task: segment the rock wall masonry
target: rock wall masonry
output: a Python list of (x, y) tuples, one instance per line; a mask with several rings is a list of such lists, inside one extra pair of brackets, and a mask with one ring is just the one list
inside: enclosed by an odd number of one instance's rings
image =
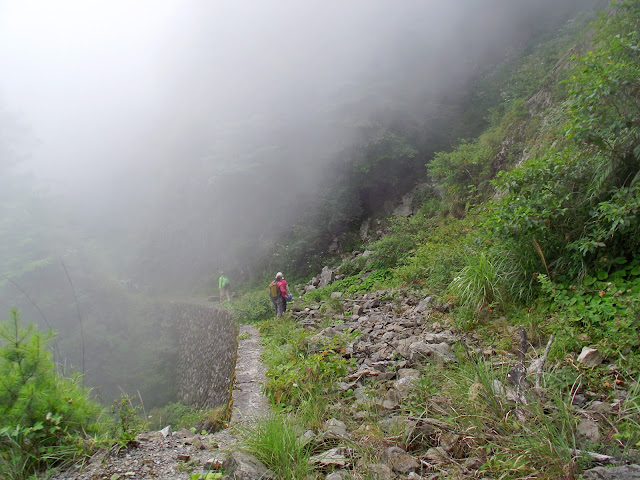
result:
[(177, 376), (177, 398), (181, 403), (196, 406), (200, 408), (211, 408), (228, 404), (237, 352), (237, 326), (227, 310), (211, 306), (183, 303), (176, 303), (171, 306), (172, 313), (179, 335), (179, 348)]

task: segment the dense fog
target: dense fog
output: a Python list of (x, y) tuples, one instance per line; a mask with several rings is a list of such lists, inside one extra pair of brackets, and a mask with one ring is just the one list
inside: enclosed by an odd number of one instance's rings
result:
[[(66, 202), (77, 222), (89, 224), (97, 237), (113, 235), (118, 242), (128, 243), (133, 257), (155, 238), (180, 237), (156, 255), (202, 266), (201, 256), (207, 254), (205, 269), (215, 269), (235, 255), (226, 246), (259, 235), (272, 242), (278, 230), (290, 228), (300, 205), (309, 205), (322, 186), (328, 164), (359, 139), (361, 125), (401, 112), (438, 127), (436, 111), (485, 69), (526, 47), (529, 37), (566, 20), (584, 1), (475, 0), (386, 2), (365, 0), (349, 2), (258, 2), (158, 1), (150, 2), (4, 1), (0, 3), (0, 97), (2, 109), (11, 113), (2, 128), (22, 127), (21, 170), (35, 173), (39, 186)], [(265, 207), (268, 202), (278, 202), (289, 218)], [(146, 274), (156, 278), (162, 266)]]
[[(509, 0), (404, 1), (358, 0), (346, 2), (250, 1), (34, 1), (0, 0), (0, 274), (0, 305), (20, 307), (26, 319), (60, 331), (58, 359), (79, 367), (87, 335), (87, 377), (93, 385), (127, 385), (126, 379), (104, 377), (140, 364), (140, 376), (158, 362), (150, 355), (144, 362), (132, 359), (131, 352), (161, 354), (166, 346), (161, 338), (146, 339), (149, 316), (135, 295), (151, 293), (173, 298), (192, 294), (201, 298), (213, 293), (219, 269), (233, 270), (235, 284), (261, 275), (253, 265), (275, 248), (280, 237), (316, 208), (333, 209), (322, 196), (342, 177), (340, 166), (356, 161), (381, 131), (419, 131), (412, 155), (413, 168), (402, 188), (418, 180), (430, 153), (448, 144), (430, 145), (433, 138), (446, 138), (444, 112), (462, 109), (471, 84), (491, 68), (525, 51), (533, 38), (553, 31), (578, 11), (603, 2), (598, 0)], [(138, 352), (141, 340), (158, 342)]]

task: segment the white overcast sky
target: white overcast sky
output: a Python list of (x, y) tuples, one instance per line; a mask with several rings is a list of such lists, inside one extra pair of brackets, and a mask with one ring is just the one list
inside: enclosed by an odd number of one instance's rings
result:
[(30, 128), (32, 134), (42, 145), (33, 152), (45, 176), (52, 175), (57, 178), (69, 178), (69, 167), (89, 170), (104, 168), (104, 163), (77, 158), (92, 151), (91, 145), (97, 143), (103, 148), (111, 148), (109, 140), (119, 142), (124, 141), (120, 127), (123, 122), (132, 125), (129, 119), (133, 111), (152, 109), (159, 93), (154, 88), (154, 79), (159, 75), (159, 48), (179, 2), (158, 0), (150, 1), (20, 0), (0, 1), (0, 102)]
[[(332, 104), (342, 88), (359, 88), (380, 77), (412, 67), (416, 76), (397, 88), (421, 90), (425, 84), (444, 85), (461, 78), (468, 64), (503, 48), (543, 11), (552, 12), (574, 0), (253, 0), (0, 0), (0, 108), (13, 112), (28, 129), (40, 145), (32, 151), (32, 161), (41, 177), (77, 184), (105, 177), (130, 163), (138, 176), (150, 167), (149, 158), (186, 155), (185, 146), (197, 145), (212, 135), (203, 126), (246, 125), (254, 118), (276, 122), (312, 115), (315, 107)], [(228, 142), (223, 155), (233, 149), (241, 135)]]

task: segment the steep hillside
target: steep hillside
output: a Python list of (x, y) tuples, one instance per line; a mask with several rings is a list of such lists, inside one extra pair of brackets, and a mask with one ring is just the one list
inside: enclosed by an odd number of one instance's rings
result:
[[(640, 182), (640, 61), (639, 50), (640, 2), (622, 2), (606, 14), (577, 43), (552, 42), (542, 46), (508, 76), (514, 86), (529, 78), (533, 82), (510, 97), (480, 136), (460, 143), (455, 150), (438, 153), (427, 169), (433, 181), (416, 200), (410, 216), (378, 221), (373, 242), (362, 241), (360, 250), (347, 253), (311, 281), (294, 287), (300, 297), (283, 319), (264, 322), (268, 382), (265, 389), (277, 412), (268, 432), (288, 434), (289, 457), (280, 458), (273, 438), (251, 445), (252, 451), (280, 478), (441, 478), (548, 478), (631, 478), (638, 466), (588, 470), (602, 465), (638, 463), (640, 411), (639, 357), (640, 296), (639, 229)], [(237, 303), (240, 318), (259, 318), (259, 307), (267, 317), (269, 305), (248, 298)], [(539, 62), (540, 56), (552, 51), (556, 62)]]

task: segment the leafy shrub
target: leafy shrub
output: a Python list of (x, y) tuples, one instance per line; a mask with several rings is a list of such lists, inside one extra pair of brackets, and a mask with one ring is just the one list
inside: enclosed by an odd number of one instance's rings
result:
[(265, 289), (252, 291), (247, 293), (237, 300), (233, 300), (231, 306), (233, 315), (236, 320), (241, 323), (256, 323), (270, 318), (275, 314), (273, 305), (269, 298), (268, 288), (268, 284), (263, 288)]
[(640, 87), (640, 59), (638, 53), (640, 45), (638, 1), (620, 2), (618, 14), (601, 20), (596, 38), (597, 48), (578, 58), (578, 67), (569, 81), (570, 91), (566, 107), (570, 117), (568, 135), (587, 149), (594, 156), (603, 156), (604, 164), (599, 165), (600, 183), (596, 188), (619, 185), (632, 179), (637, 173), (640, 160), (640, 109), (637, 98)]
[(368, 246), (374, 252), (373, 259), (379, 267), (390, 268), (397, 266), (400, 261), (408, 256), (414, 246), (412, 238), (404, 233), (401, 232), (388, 234)]
[(304, 403), (312, 404), (320, 401), (320, 397), (329, 394), (333, 389), (334, 382), (344, 377), (347, 373), (347, 368), (350, 362), (340, 355), (335, 355), (331, 348), (327, 348), (315, 353), (293, 359), (267, 371), (267, 383), (265, 387), (265, 392), (267, 396), (273, 403), (285, 405), (289, 408), (298, 406)]
[(288, 361), (288, 359), (306, 355), (308, 350), (306, 340), (308, 333), (297, 325), (291, 318), (286, 317), (282, 317), (276, 322), (266, 322), (260, 326), (265, 346), (264, 360), (267, 366), (271, 368)]
[(306, 404), (315, 405), (323, 403), (322, 398), (332, 392), (335, 382), (346, 375), (348, 366), (353, 363), (335, 352), (342, 351), (348, 339), (346, 336), (335, 336), (325, 344), (309, 349), (307, 338), (310, 334), (290, 320), (286, 319), (276, 324), (265, 325), (263, 329), (266, 344), (265, 353), (265, 360), (268, 366), (267, 382), (264, 387), (265, 393), (272, 402), (289, 409)]
[(437, 290), (444, 290), (452, 280), (456, 272), (460, 270), (464, 256), (464, 245), (467, 240), (467, 234), (471, 230), (469, 226), (472, 220), (468, 216), (469, 220), (464, 221), (456, 220), (429, 223), (418, 237), (416, 248), (410, 257), (405, 260), (404, 264), (395, 269), (395, 273), (401, 282), (406, 284), (419, 286)]
[[(592, 212), (591, 219), (586, 222), (585, 235), (568, 245), (568, 249), (575, 250), (583, 256), (598, 254), (600, 249), (606, 249), (615, 252), (633, 252), (638, 250), (640, 246), (640, 237), (635, 234), (640, 228), (640, 182), (630, 187), (623, 187), (613, 191), (610, 199), (599, 203)], [(606, 257), (599, 260), (609, 261)]]
[(340, 265), (339, 272), (347, 277), (353, 276), (359, 273), (364, 269), (368, 259), (361, 255), (350, 260), (346, 260)]
[(141, 405), (135, 405), (132, 399), (128, 395), (123, 394), (120, 399), (114, 402), (113, 411), (116, 421), (114, 431), (114, 437), (119, 449), (126, 448), (132, 443), (137, 435), (143, 431), (147, 424), (146, 420), (140, 415)]
[(358, 284), (354, 284), (346, 288), (346, 293), (350, 294), (363, 293), (377, 289), (387, 289), (395, 285), (394, 278), (394, 274), (392, 270), (385, 268), (375, 270), (368, 274), (368, 276)]
[(533, 245), (533, 240), (545, 257), (550, 275), (582, 276), (592, 264), (606, 265), (610, 259), (624, 256), (630, 259), (640, 246), (637, 234), (640, 197), (640, 107), (636, 99), (640, 86), (640, 66), (638, 24), (638, 1), (620, 3), (615, 15), (604, 16), (598, 25), (594, 50), (573, 59), (576, 65), (568, 82), (568, 96), (544, 133), (549, 137), (549, 144), (517, 169), (500, 175), (496, 183), (503, 196), (490, 206), (489, 224), (493, 227), (493, 234), (513, 244)]
[(548, 308), (555, 313), (554, 321), (549, 328), (561, 339), (556, 347), (571, 351), (578, 351), (584, 344), (584, 334), (588, 336), (588, 342), (597, 345), (603, 354), (615, 357), (639, 345), (638, 335), (640, 327), (640, 262), (636, 261), (610, 273), (600, 270), (593, 276), (587, 275), (581, 284), (556, 283), (551, 281), (544, 274), (539, 277), (543, 292), (549, 302)]
[(455, 216), (460, 216), (466, 209), (467, 204), (475, 204), (482, 199), (483, 194), (488, 185), (490, 164), (495, 152), (495, 147), (479, 140), (472, 142), (463, 142), (450, 152), (438, 152), (428, 166), (429, 175), (442, 186), (445, 199)]
[(67, 379), (58, 376), (46, 345), (50, 336), (43, 338), (33, 325), (22, 329), (18, 312), (14, 309), (10, 311), (9, 321), (0, 323), (0, 415), (2, 422), (0, 429), (0, 473), (3, 478), (22, 479), (45, 467), (70, 461), (89, 452), (92, 442), (88, 435), (97, 435), (105, 432), (105, 424), (100, 423), (103, 411), (101, 407), (90, 399), (89, 391), (80, 386), (78, 377)]

